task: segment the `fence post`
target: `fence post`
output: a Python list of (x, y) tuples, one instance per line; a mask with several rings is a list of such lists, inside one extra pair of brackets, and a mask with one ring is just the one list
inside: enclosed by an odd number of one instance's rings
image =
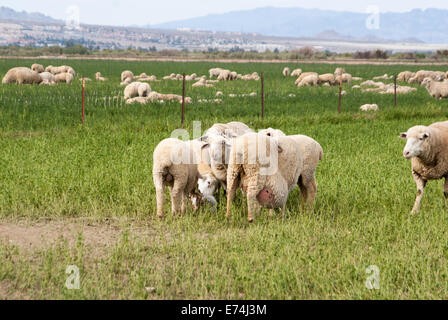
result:
[(261, 118), (264, 119), (264, 88), (264, 72), (262, 72), (261, 75)]
[(82, 80), (82, 124), (86, 123), (85, 122), (85, 78), (83, 75)]
[(338, 110), (338, 114), (341, 114), (341, 110), (342, 96), (342, 75), (340, 76), (339, 87), (339, 101)]
[(182, 126), (184, 124), (185, 116), (185, 87), (186, 75), (187, 74), (183, 73), (183, 81), (182, 98), (182, 107), (181, 122)]
[(394, 106), (397, 106), (397, 75), (394, 75)]

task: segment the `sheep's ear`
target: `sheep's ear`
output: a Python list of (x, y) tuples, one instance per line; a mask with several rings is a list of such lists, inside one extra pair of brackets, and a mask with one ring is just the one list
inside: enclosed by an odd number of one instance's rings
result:
[(399, 137), (399, 138), (404, 139), (408, 138), (407, 137), (407, 133), (401, 133)]
[(209, 143), (206, 143), (202, 145), (201, 149), (204, 149), (209, 147), (210, 146)]
[(422, 137), (424, 139), (428, 138), (430, 136), (429, 132), (427, 132), (423, 134)]

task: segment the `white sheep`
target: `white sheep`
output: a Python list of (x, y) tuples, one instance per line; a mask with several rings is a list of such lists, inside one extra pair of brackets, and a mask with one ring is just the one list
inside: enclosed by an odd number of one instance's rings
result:
[(121, 82), (125, 82), (126, 79), (130, 79), (131, 83), (133, 81), (134, 77), (134, 75), (132, 71), (126, 70), (122, 72), (121, 77)]
[(291, 73), (291, 77), (299, 77), (302, 73), (302, 69), (294, 69)]
[(296, 84), (298, 87), (311, 86), (316, 86), (318, 83), (319, 79), (317, 74), (312, 74), (305, 76), (301, 81)]
[[(317, 182), (315, 177), (315, 173), (320, 162), (323, 158), (324, 154), (322, 147), (318, 142), (310, 137), (303, 135), (292, 135), (287, 137), (289, 137), (295, 140), (298, 144), (303, 156), (303, 169), (298, 181), (298, 183), (300, 190), (301, 205), (303, 209), (305, 204), (311, 209), (314, 203), (317, 193)], [(264, 134), (273, 138), (286, 136), (281, 130), (270, 128), (259, 131), (259, 134)]]
[(298, 145), (294, 140), (288, 137), (279, 137), (275, 139), (260, 134), (252, 133), (236, 138), (232, 145), (227, 175), (227, 211), (226, 215), (230, 217), (231, 205), (237, 189), (241, 184), (242, 190), (246, 193), (248, 210), (248, 221), (252, 222), (259, 209), (264, 206), (270, 209), (281, 208), (283, 214), (284, 213), (288, 197), (290, 192), (296, 185), (303, 168), (303, 158)]
[(335, 76), (333, 74), (329, 73), (325, 74), (323, 74), (318, 76), (318, 84), (328, 83), (330, 85), (334, 85), (335, 83)]
[(31, 70), (32, 70), (38, 73), (41, 73), (45, 71), (44, 67), (40, 64), (34, 64), (31, 66)]
[(403, 151), (403, 156), (407, 159), (411, 159), (412, 169), (412, 174), (417, 186), (417, 196), (411, 214), (418, 212), (420, 209), (425, 186), (429, 180), (437, 180), (445, 178), (444, 189), (444, 197), (448, 200), (448, 121), (434, 123), (428, 126), (415, 126), (411, 128), (405, 133), (401, 133), (400, 137), (407, 140), (406, 144)]
[(71, 84), (74, 78), (72, 73), (64, 72), (62, 73), (57, 73), (55, 76), (55, 82), (58, 83), (64, 83)]
[(425, 78), (422, 83), (422, 84), (426, 89), (431, 96), (437, 99), (446, 98), (448, 98), (448, 83), (446, 82), (437, 82), (430, 78)]
[[(188, 197), (192, 197), (197, 198), (196, 188), (198, 179), (198, 173), (197, 166), (202, 156), (202, 147), (203, 143), (197, 140), (189, 141), (182, 141), (178, 139), (169, 138), (160, 142), (153, 152), (153, 178), (156, 191), (157, 211), (158, 217), (163, 217), (164, 187), (169, 187), (171, 195), (172, 213), (175, 214), (186, 212)], [(191, 202), (198, 205), (193, 209), (198, 209), (200, 201), (195, 200)]]
[(282, 72), (283, 76), (285, 77), (289, 76), (291, 72), (289, 68), (290, 67), (285, 67)]
[(128, 85), (127, 85), (124, 91), (124, 99), (128, 99), (136, 97), (148, 97), (151, 91), (149, 84), (140, 82), (134, 82)]
[(107, 81), (107, 78), (102, 77), (101, 72), (97, 72), (95, 75), (97, 81)]
[(378, 111), (379, 109), (378, 105), (376, 104), (365, 104), (360, 107), (361, 112), (362, 111)]
[(24, 67), (16, 67), (9, 70), (4, 77), (2, 81), (2, 84), (12, 83), (21, 84), (39, 84), (42, 80), (42, 79), (38, 73), (28, 68)]

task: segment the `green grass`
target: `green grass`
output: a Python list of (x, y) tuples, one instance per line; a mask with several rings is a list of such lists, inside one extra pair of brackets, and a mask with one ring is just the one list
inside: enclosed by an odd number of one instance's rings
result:
[[(421, 214), (409, 216), (415, 196), (415, 187), (408, 162), (401, 155), (404, 142), (397, 135), (411, 126), (445, 120), (448, 115), (448, 101), (435, 101), (420, 86), (417, 92), (398, 97), (398, 107), (393, 107), (393, 96), (365, 93), (346, 87), (348, 94), (343, 97), (342, 114), (337, 115), (338, 87), (296, 88), (293, 78), (282, 78), (282, 64), (231, 64), (154, 62), (88, 61), (63, 61), (74, 67), (78, 74), (93, 78), (98, 70), (111, 81), (104, 83), (88, 82), (86, 92), (86, 125), (81, 125), (81, 85), (77, 78), (72, 86), (62, 85), (51, 87), (0, 85), (0, 224), (24, 221), (31, 225), (46, 219), (85, 225), (86, 221), (92, 221), (102, 227), (112, 224), (119, 238), (105, 246), (87, 243), (81, 233), (75, 243), (62, 238), (50, 244), (31, 250), (4, 241), (0, 242), (0, 292), (7, 297), (82, 299), (104, 298), (171, 299), (182, 298), (246, 299), (448, 299), (448, 254), (447, 211), (442, 194), (442, 181), (430, 182), (423, 199)], [(155, 217), (155, 192), (152, 180), (152, 153), (158, 142), (180, 127), (180, 103), (125, 105), (122, 101), (102, 98), (116, 95), (123, 90), (119, 85), (121, 71), (129, 69), (136, 73), (154, 74), (160, 79), (169, 73), (207, 74), (208, 69), (217, 65), (244, 73), (265, 72), (266, 104), (265, 120), (260, 119), (260, 97), (235, 98), (225, 97), (222, 104), (196, 104), (186, 106), (186, 128), (192, 135), (193, 121), (201, 121), (203, 131), (216, 122), (243, 121), (256, 130), (272, 126), (289, 134), (302, 133), (315, 138), (324, 148), (325, 156), (317, 171), (319, 190), (314, 213), (299, 212), (298, 189), (293, 191), (288, 201), (286, 218), (269, 217), (264, 210), (252, 226), (246, 222), (246, 206), (241, 196), (237, 196), (234, 214), (230, 222), (224, 218), (225, 202), (222, 194), (217, 213), (212, 215), (206, 206), (198, 213), (188, 212), (186, 216), (173, 218), (167, 209), (167, 219), (160, 221)], [(188, 82), (186, 94), (195, 100), (212, 98), (218, 90), (226, 94), (260, 92), (259, 81), (218, 83), (215, 88), (192, 88)], [(360, 66), (345, 66), (347, 71), (366, 80), (378, 75), (419, 70), (418, 66)], [(81, 269), (81, 290), (65, 290), (65, 267), (74, 264)], [(380, 290), (367, 290), (364, 284), (367, 277), (366, 268), (372, 264), (380, 267)], [(153, 90), (163, 93), (182, 93), (181, 81), (163, 81), (150, 84)], [(30, 64), (35, 61), (15, 60), (0, 60), (0, 72), (2, 76), (10, 67)], [(309, 64), (300, 66), (304, 71), (333, 72), (336, 65)], [(377, 103), (381, 110), (375, 114), (359, 113), (359, 107), (366, 103)], [(43, 65), (60, 65), (60, 61), (42, 60)], [(448, 67), (435, 66), (430, 69), (447, 71)], [(144, 287), (154, 287), (155, 291), (146, 291)]]

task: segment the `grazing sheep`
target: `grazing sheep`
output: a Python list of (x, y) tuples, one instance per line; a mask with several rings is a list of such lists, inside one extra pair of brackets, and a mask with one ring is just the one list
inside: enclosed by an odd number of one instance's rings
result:
[(436, 180), (445, 178), (444, 189), (444, 193), (445, 199), (448, 199), (448, 121), (434, 123), (428, 126), (415, 126), (411, 128), (405, 133), (401, 133), (400, 137), (408, 140), (403, 151), (403, 156), (407, 159), (411, 159), (412, 169), (412, 174), (417, 186), (417, 196), (411, 214), (415, 213), (420, 211), (421, 202), (426, 184), (430, 180)]
[(226, 81), (231, 80), (231, 72), (228, 70), (222, 70), (219, 75), (217, 79), (217, 80), (222, 81)]
[(409, 80), (410, 79), (415, 76), (415, 73), (408, 71), (402, 71), (404, 72), (400, 72), (397, 77), (397, 81), (402, 82), (408, 82)]
[(101, 72), (97, 72), (95, 75), (97, 81), (105, 81), (108, 79), (103, 77), (102, 78)]
[(345, 70), (344, 68), (337, 67), (339, 68), (336, 68), (334, 73), (335, 77), (337, 77), (347, 72)]
[(4, 77), (2, 81), (2, 84), (14, 83), (19, 84), (39, 84), (42, 80), (42, 79), (38, 73), (28, 68), (24, 67), (16, 67), (9, 70)]
[(431, 71), (423, 70), (419, 70), (421, 71), (417, 71), (413, 77), (409, 79), (408, 83), (416, 83), (421, 84), (425, 78), (430, 78), (436, 81), (440, 81), (444, 79), (445, 75), (444, 73), (440, 72)]
[(360, 107), (361, 112), (362, 111), (378, 111), (379, 109), (378, 105), (376, 104), (365, 104)]
[(39, 75), (44, 83), (45, 81), (46, 83), (47, 84), (56, 83), (56, 79), (54, 75), (52, 73), (48, 72), (41, 72), (43, 73), (39, 73)]
[(131, 83), (133, 81), (134, 77), (134, 75), (132, 71), (126, 70), (122, 72), (121, 77), (121, 81), (122, 83), (126, 81), (124, 80), (130, 79)]
[(341, 74), (343, 75), (338, 75), (335, 80), (336, 80), (336, 83), (340, 83), (342, 80), (342, 83), (348, 83), (346, 84), (351, 85), (352, 78), (351, 74), (345, 73)]
[(448, 83), (446, 82), (437, 82), (430, 78), (425, 78), (422, 83), (422, 84), (426, 89), (431, 96), (437, 99), (446, 98), (448, 98)]
[(328, 83), (330, 85), (334, 85), (335, 83), (335, 76), (333, 74), (329, 73), (325, 74), (323, 74), (318, 76), (318, 84)]
[(209, 70), (209, 77), (211, 78), (218, 77), (223, 69), (221, 68), (213, 68)]
[(296, 69), (292, 71), (291, 74), (292, 77), (299, 77), (302, 73), (302, 69)]
[(58, 83), (66, 83), (70, 85), (72, 83), (74, 76), (73, 78), (73, 74), (65, 72), (63, 73), (59, 73), (55, 75), (55, 82)]
[(310, 86), (316, 86), (318, 83), (319, 79), (317, 74), (311, 74), (302, 78), (302, 80), (295, 84), (299, 87)]
[(138, 82), (134, 82), (126, 86), (126, 87), (124, 91), (124, 99), (128, 99), (136, 97), (148, 97), (151, 92), (151, 87), (146, 83)]
[[(183, 215), (186, 211), (188, 197), (197, 197), (195, 190), (197, 185), (198, 177), (197, 165), (202, 157), (202, 147), (203, 143), (197, 140), (189, 141), (182, 141), (178, 139), (168, 138), (160, 142), (155, 149), (153, 155), (153, 178), (156, 191), (157, 211), (158, 217), (163, 217), (164, 189), (167, 185), (169, 187), (171, 196), (172, 213), (177, 215), (180, 211)], [(193, 204), (198, 203), (194, 209), (198, 208), (199, 203), (192, 201)]]
[(283, 76), (285, 77), (289, 76), (291, 72), (289, 68), (290, 67), (285, 67), (282, 72)]
[[(320, 162), (323, 158), (324, 154), (322, 147), (316, 140), (304, 135), (292, 135), (287, 137), (289, 137), (295, 140), (298, 144), (303, 157), (303, 170), (298, 180), (298, 184), (300, 189), (300, 194), (302, 209), (306, 203), (310, 210), (314, 203), (317, 193), (317, 182), (315, 177), (315, 173)], [(286, 136), (281, 130), (269, 128), (259, 132), (259, 134), (264, 134), (273, 138)]]
[(34, 64), (31, 66), (31, 70), (32, 70), (38, 73), (41, 73), (45, 71), (44, 67), (40, 64)]
[(316, 75), (317, 80), (319, 75), (315, 72), (303, 72), (305, 73), (301, 73), (300, 76), (296, 79), (295, 83), (296, 87), (305, 77), (312, 75)]
[(57, 75), (61, 73), (69, 73), (73, 75), (74, 77), (75, 73), (75, 72), (73, 68), (72, 67), (63, 65), (64, 66), (55, 67), (50, 65), (44, 70), (47, 72), (49, 72), (53, 74), (53, 75)]
[(281, 208), (283, 214), (284, 213), (288, 197), (290, 192), (296, 185), (303, 168), (303, 158), (298, 145), (294, 140), (288, 137), (280, 137), (273, 139), (265, 135), (253, 133), (236, 138), (231, 149), (230, 160), (227, 175), (227, 211), (226, 215), (229, 216), (231, 211), (231, 205), (237, 189), (240, 184), (247, 197), (248, 215), (248, 221), (252, 222), (257, 212), (264, 206), (270, 209)]

